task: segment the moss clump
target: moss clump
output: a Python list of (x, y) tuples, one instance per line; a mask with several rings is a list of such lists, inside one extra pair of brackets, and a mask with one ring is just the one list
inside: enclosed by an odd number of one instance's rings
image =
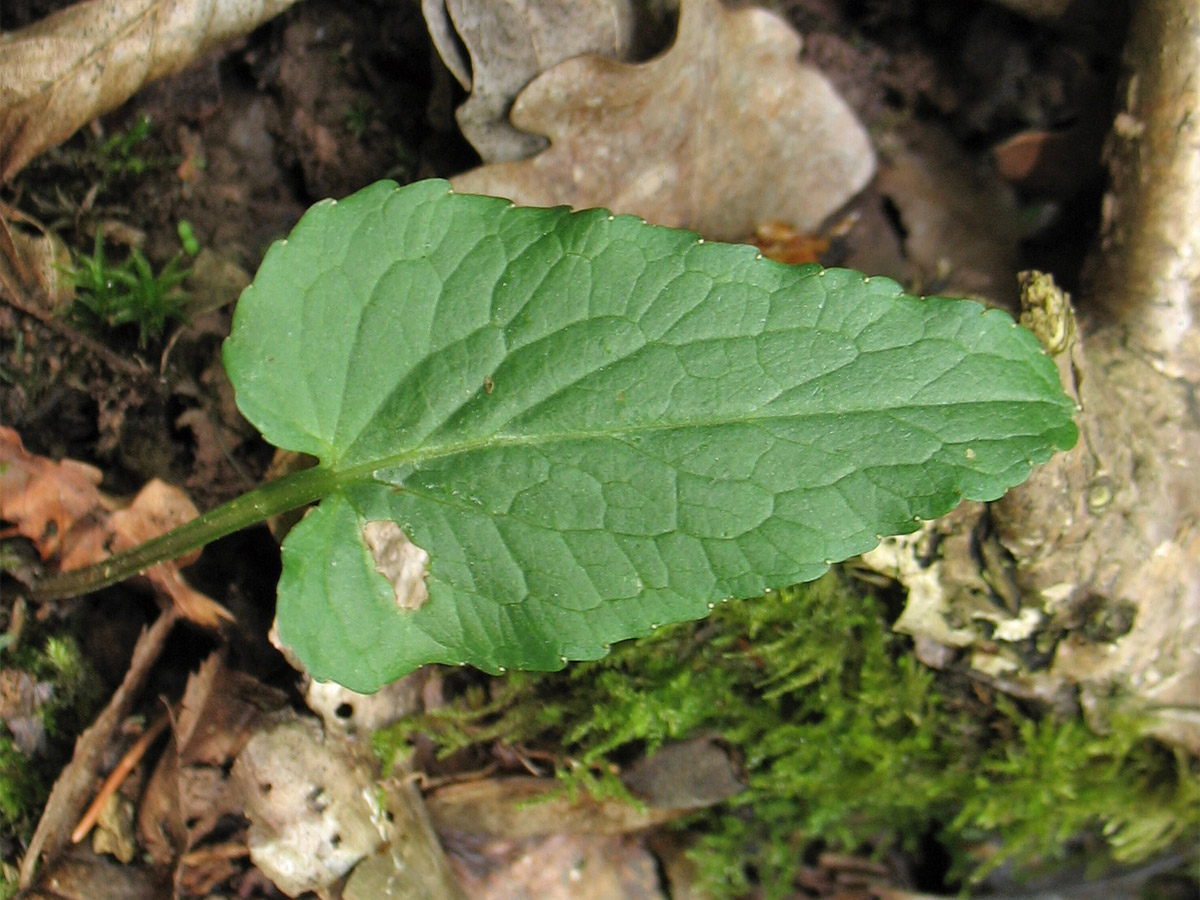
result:
[(0, 684), (13, 687), (25, 678), (36, 684), (34, 708), (20, 711), (39, 724), (42, 734), (33, 753), (24, 752), (4, 721), (0, 719), (0, 848), (4, 849), (0, 857), (0, 898), (10, 885), (8, 878), (41, 813), (54, 780), (70, 757), (75, 737), (92, 717), (100, 702), (100, 685), (74, 639), (65, 635), (29, 635), (18, 648), (6, 647), (0, 654)]
[(847, 850), (903, 848), (911, 851), (919, 839), (935, 834), (963, 876), (985, 871), (967, 851), (985, 838), (999, 848), (985, 868), (1010, 860), (1024, 867), (1053, 860), (1080, 834), (1097, 834), (1116, 860), (1139, 861), (1187, 837), (1200, 836), (1194, 812), (1200, 802), (1197, 763), (1138, 737), (1132, 723), (1101, 737), (1076, 720), (1059, 721), (971, 690), (966, 679), (931, 672), (912, 660), (908, 640), (889, 631), (882, 603), (834, 573), (817, 582), (748, 602), (725, 604), (709, 620), (663, 628), (651, 638), (618, 646), (608, 658), (549, 675), (515, 674), (471, 689), (449, 708), (378, 736), (384, 753), (416, 732), (433, 733), (444, 754), (500, 740), (552, 754), (561, 778), (599, 793), (617, 792), (613, 769), (632, 756), (699, 732), (719, 735), (742, 754), (748, 789), (724, 808), (707, 812), (690, 824), (700, 833), (694, 856), (714, 894), (736, 897), (756, 883), (769, 898), (787, 894), (806, 851), (818, 843)]

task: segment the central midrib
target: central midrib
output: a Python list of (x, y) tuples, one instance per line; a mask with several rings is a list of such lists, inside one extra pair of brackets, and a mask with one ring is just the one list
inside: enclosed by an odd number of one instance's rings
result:
[[(342, 469), (331, 463), (329, 470), (340, 485), (376, 480), (375, 473), (382, 469), (423, 463), (471, 453), (476, 451), (516, 447), (539, 447), (562, 443), (596, 440), (613, 440), (628, 443), (623, 438), (652, 433), (700, 429), (713, 430), (734, 426), (753, 425), (779, 421), (793, 421), (824, 417), (844, 418), (864, 415), (883, 416), (893, 412), (915, 411), (948, 406), (960, 407), (1020, 403), (1045, 406), (1046, 401), (1036, 400), (1011, 401), (994, 398), (934, 404), (913, 404), (888, 408), (869, 408), (816, 413), (756, 415), (735, 419), (708, 419), (680, 422), (633, 425), (607, 429), (589, 429), (570, 432), (542, 433), (523, 435), (493, 435), (447, 444), (419, 448), (361, 463)], [(987, 437), (980, 435), (975, 440), (982, 441), (996, 440), (995, 436)], [(948, 442), (931, 433), (944, 446)], [(1007, 434), (1008, 439), (1018, 435)]]

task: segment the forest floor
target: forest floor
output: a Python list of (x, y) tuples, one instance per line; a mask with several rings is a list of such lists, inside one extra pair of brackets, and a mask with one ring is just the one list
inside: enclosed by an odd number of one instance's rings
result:
[[(481, 162), (453, 118), (466, 93), (440, 63), (417, 3), (303, 1), (248, 34), (214, 48), (32, 160), (0, 189), (11, 228), (31, 235), (50, 231), (63, 248), (38, 298), (0, 291), (0, 422), (20, 436), (8, 449), (56, 492), (41, 522), (88, 525), (103, 545), (123, 533), (108, 521), (113, 507), (159, 478), (203, 511), (258, 485), (280, 461), (239, 413), (220, 356), (237, 297), (270, 247), (315, 200), (347, 195), (376, 180), (456, 176)], [(229, 770), (261, 720), (321, 704), (269, 639), (279, 559), (276, 538), (263, 526), (220, 540), (185, 570), (188, 585), (220, 603), (232, 617), (214, 629), (193, 621), (160, 627), (183, 603), (143, 584), (120, 585), (80, 599), (26, 604), (19, 584), (40, 567), (55, 534), (31, 542), (12, 520), (4, 532), (0, 715), (5, 723), (0, 839), (6, 882), (13, 883), (45, 809), (60, 819), (41, 826), (44, 866), (29, 897), (283, 897), (248, 854), (250, 815)], [(583, 765), (601, 798), (522, 807), (509, 793), (469, 807), (480, 820), (499, 810), (537, 820), (526, 837), (458, 834), (448, 805), (433, 815), (467, 897), (703, 897), (719, 883), (734, 896), (909, 899), (970, 889), (982, 896), (1194, 897), (1194, 848), (1169, 846), (1134, 867), (1117, 865), (1088, 830), (1054, 836), (1063, 856), (1049, 873), (1032, 857), (1005, 864), (974, 886), (963, 869), (1003, 850), (995, 833), (941, 830), (961, 812), (930, 782), (931, 809), (881, 826), (847, 796), (889, 776), (880, 770), (840, 785), (836, 828), (817, 834), (796, 823), (789, 846), (748, 850), (738, 874), (712, 877), (694, 847), (727, 869), (738, 867), (730, 822), (750, 834), (758, 809), (727, 802), (749, 776), (756, 750), (735, 744), (733, 729), (700, 718), (692, 735), (665, 728), (625, 734), (610, 753), (520, 713), (522, 703), (554, 708), (577, 725), (592, 709), (609, 737), (623, 732), (611, 722), (655, 702), (685, 706), (696, 698), (664, 675), (640, 696), (600, 687), (613, 672), (626, 679), (650, 678), (624, 659), (602, 668), (497, 686), (481, 675), (429, 670), (386, 696), (393, 709), (416, 710), (438, 739), (402, 733), (425, 791)], [(799, 1), (778, 8), (804, 38), (804, 59), (825, 74), (864, 126), (879, 160), (875, 177), (817, 224), (757, 235), (790, 261), (845, 265), (894, 278), (915, 293), (971, 295), (1016, 312), (1018, 270), (1049, 270), (1067, 290), (1077, 290), (1101, 220), (1102, 142), (1111, 120), (1123, 35), (1121, 22), (1037, 24), (999, 6)], [(80, 302), (78, 275), (100, 246), (111, 269), (139, 251), (178, 311), (161, 323), (121, 322)], [(952, 667), (910, 682), (989, 735), (990, 753), (1043, 714)], [(549, 825), (612, 815), (613, 774), (638, 770), (642, 797), (661, 791), (673, 768), (719, 783), (709, 798), (657, 802), (691, 818), (684, 829), (662, 826), (644, 809), (600, 838)], [(47, 806), (49, 790), (73, 756), (76, 737), (100, 715), (103, 727), (70, 796), (90, 798), (127, 749), (165, 722), (175, 740), (151, 740), (87, 841), (64, 842), (84, 811), (78, 802)], [(912, 643), (886, 631), (899, 612), (895, 588), (848, 566), (835, 589), (867, 598), (879, 621), (879, 655), (893, 667)], [(352, 735), (365, 738), (395, 718), (340, 695), (322, 702)], [(51, 2), (5, 0), (0, 27), (14, 32), (53, 10)], [(1139, 749), (1137, 759), (1188, 778), (1195, 765), (1165, 749)], [(866, 666), (874, 626), (829, 615), (829, 628), (847, 627), (863, 647), (846, 666)], [(689, 625), (687, 641), (709, 640), (730, 658), (747, 646)], [(663, 739), (682, 755), (646, 772), (643, 751)], [(671, 16), (638, 51), (643, 60), (664, 51), (673, 28)], [(790, 853), (786, 884), (764, 884), (768, 856)], [(373, 896), (369, 888), (314, 883), (323, 896)], [(327, 750), (359, 776), (368, 752)], [(715, 819), (725, 819), (724, 843), (695, 843)], [(170, 517), (175, 494), (151, 503), (147, 518)], [(173, 265), (187, 273), (176, 288), (160, 278)], [(804, 611), (823, 610), (819, 594), (803, 594)], [(457, 718), (430, 719), (439, 708), (468, 709)], [(741, 690), (731, 678), (702, 690)], [(62, 459), (94, 468), (62, 470)], [(1081, 737), (1069, 752), (1092, 752)]]

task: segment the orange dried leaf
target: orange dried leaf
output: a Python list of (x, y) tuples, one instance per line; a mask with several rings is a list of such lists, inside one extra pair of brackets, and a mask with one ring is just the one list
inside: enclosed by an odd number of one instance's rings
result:
[(781, 221), (776, 220), (758, 225), (752, 241), (766, 257), (789, 264), (817, 263), (830, 248), (830, 241), (826, 237), (804, 233)]
[[(154, 538), (198, 515), (198, 510), (183, 491), (157, 479), (150, 481), (126, 507), (100, 491), (101, 472), (90, 465), (72, 460), (56, 462), (26, 451), (16, 431), (0, 425), (0, 517), (15, 524), (17, 533), (31, 540), (44, 560), (57, 554), (62, 570), (81, 568)], [(144, 574), (160, 590), (168, 596), (183, 616), (198, 624), (212, 628), (233, 617), (220, 604), (186, 584), (178, 568), (194, 561), (199, 553), (151, 567)]]
[(77, 523), (102, 506), (104, 498), (98, 488), (103, 474), (95, 467), (72, 460), (57, 462), (26, 452), (16, 430), (0, 425), (0, 517), (15, 524), (18, 533), (32, 541), (44, 560), (64, 549), (66, 536)]

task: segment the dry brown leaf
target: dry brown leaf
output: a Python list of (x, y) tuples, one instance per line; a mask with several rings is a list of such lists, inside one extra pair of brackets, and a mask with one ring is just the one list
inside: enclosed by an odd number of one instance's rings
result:
[(105, 854), (98, 854), (89, 848), (75, 847), (59, 859), (42, 876), (38, 885), (19, 895), (25, 900), (142, 900), (146, 898), (169, 896), (162, 872), (135, 865), (125, 865)]
[(582, 792), (572, 798), (552, 779), (517, 776), (462, 782), (441, 787), (426, 797), (430, 814), (439, 829), (456, 835), (508, 840), (520, 840), (560, 833), (617, 834), (641, 830), (727, 799), (743, 789), (727, 754), (709, 739), (702, 738), (663, 746), (656, 754), (636, 762), (621, 778), (628, 790), (643, 803), (639, 807), (621, 799), (597, 798)]
[(196, 846), (211, 837), (225, 815), (241, 815), (243, 799), (230, 780), (228, 771), (264, 712), (280, 708), (286, 701), (284, 693), (262, 684), (250, 675), (228, 668), (221, 653), (212, 654), (190, 678), (172, 726), (173, 740), (162, 756), (142, 796), (137, 818), (140, 841), (157, 864), (176, 866), (176, 880), (204, 880), (224, 870), (227, 860), (191, 855)]
[[(31, 218), (0, 202), (0, 286), (12, 296), (34, 297), (42, 301), (46, 312), (53, 313), (62, 312), (74, 297), (74, 288), (63, 268), (71, 261), (67, 249), (55, 235)], [(13, 225), (25, 226), (30, 230), (24, 230)]]
[(1016, 309), (1018, 290), (1013, 274), (1019, 267), (1019, 247), (1022, 236), (1021, 209), (1011, 187), (995, 174), (975, 171), (961, 148), (942, 132), (917, 122), (896, 129), (883, 141), (877, 189), (891, 201), (903, 224), (905, 254), (916, 266), (919, 283), (948, 296), (978, 296), (1006, 306), (1011, 311)]
[(784, 21), (761, 9), (726, 10), (717, 0), (684, 0), (675, 46), (646, 64), (632, 65), (587, 56), (563, 62), (531, 83), (516, 100), (511, 117), (517, 128), (549, 136), (552, 147), (532, 159), (484, 166), (451, 179), (457, 190), (505, 196), (523, 204), (546, 206), (566, 203), (577, 208), (601, 206), (663, 225), (692, 228), (713, 239), (734, 239), (752, 232), (758, 223), (776, 218), (810, 230), (864, 186), (875, 169), (867, 133), (821, 73), (797, 60), (801, 39)]
[(760, 225), (756, 228), (752, 239), (747, 242), (755, 244), (764, 256), (777, 261), (793, 265), (819, 262), (821, 258), (830, 249), (830, 241), (828, 237), (801, 232), (784, 222), (772, 221)]
[(581, 791), (573, 801), (555, 779), (526, 776), (510, 776), (455, 783), (438, 788), (425, 798), (437, 831), (460, 839), (523, 840), (562, 833), (601, 834), (613, 835), (639, 831), (679, 817), (680, 810), (636, 806), (620, 799), (596, 798)]
[(75, 525), (101, 507), (105, 499), (98, 489), (103, 474), (95, 467), (69, 459), (56, 462), (26, 452), (16, 430), (0, 425), (0, 517), (15, 524), (17, 533), (33, 542), (44, 560), (66, 548), (69, 534)]
[(604, 836), (569, 834), (555, 834), (542, 839), (516, 844), (510, 841), (489, 842), (456, 860), (456, 869), (465, 894), (472, 900), (618, 900), (664, 900), (657, 860), (637, 838), (628, 836)]
[(89, 120), (120, 105), (143, 85), (175, 72), (215, 45), (247, 32), (291, 6), (296, 0), (242, 0), (233, 3), (216, 0), (89, 0), (60, 11), (20, 31), (0, 35), (0, 182), (7, 181), (37, 155), (63, 141)]
[[(72, 460), (56, 462), (26, 451), (16, 431), (0, 425), (0, 517), (14, 523), (16, 532), (32, 541), (43, 559), (58, 555), (62, 570), (76, 569), (106, 559), (110, 553), (132, 548), (197, 516), (198, 511), (183, 491), (157, 479), (150, 481), (126, 507), (100, 491), (101, 472), (89, 465)], [(195, 560), (195, 554), (153, 566), (144, 575), (166, 594), (184, 617), (207, 628), (233, 618), (219, 603), (185, 583), (178, 568)]]
[[(518, 160), (546, 148), (545, 138), (517, 130), (508, 120), (509, 109), (519, 92), (535, 77), (559, 62), (588, 53), (625, 59), (632, 45), (634, 15), (630, 0), (422, 0), (422, 10), (435, 46), (450, 70), (470, 95), (455, 113), (461, 130), (486, 162)], [(464, 59), (464, 48), (471, 61)]]

